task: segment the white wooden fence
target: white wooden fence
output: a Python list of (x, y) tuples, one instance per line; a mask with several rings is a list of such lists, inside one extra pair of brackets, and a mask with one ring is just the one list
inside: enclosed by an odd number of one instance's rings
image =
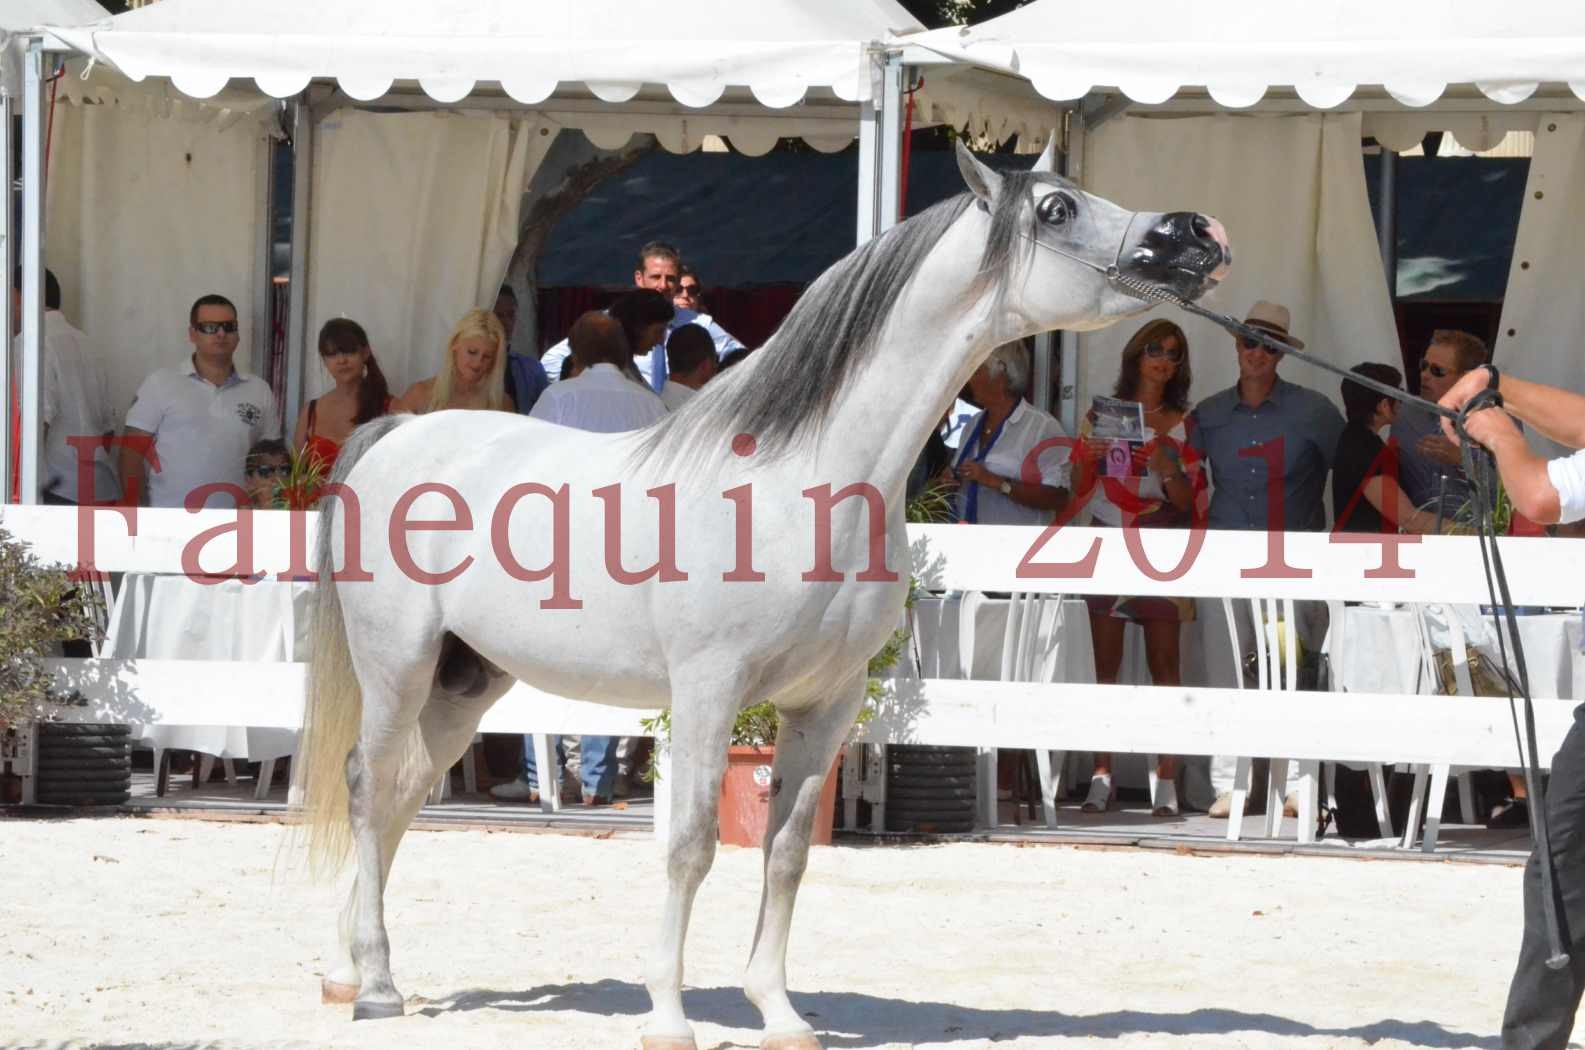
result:
[[(856, 736), (861, 742), (1182, 754), (1210, 754), (1503, 767), (1517, 764), (1508, 703), (1502, 699), (1196, 688), (924, 679), (894, 681), (881, 713)], [(1488, 599), (1478, 548), (1471, 537), (1427, 537), (1398, 545), (1399, 574), (1381, 574), (1382, 548), (1378, 543), (1340, 542), (1325, 534), (1202, 533), (1148, 530), (1136, 534), (1137, 548), (1155, 571), (1141, 570), (1120, 530), (1065, 528), (1048, 539), (1035, 527), (915, 526), (909, 530), (916, 575), (930, 588), (1076, 595), (1088, 593), (1484, 604)], [(94, 659), (58, 661), (61, 685), (79, 689), (90, 703), (67, 716), (83, 720), (296, 728), (300, 723), (305, 668), (302, 664)], [(181, 573), (183, 550), (197, 535), (236, 519), (222, 511), (140, 510), (135, 536), (114, 511), (94, 511), (94, 565), (102, 571)], [(482, 732), (640, 734), (642, 712), (568, 700), (519, 685), (484, 717)], [(1513, 600), (1518, 604), (1576, 607), (1585, 599), (1585, 570), (1571, 540), (1502, 539)], [(5, 506), (0, 525), (32, 544), (40, 559), (77, 564), (80, 513), (68, 508)], [(278, 512), (255, 515), (256, 571), (279, 572), (291, 566), (293, 518), (312, 552), (313, 516)], [(1536, 728), (1543, 762), (1549, 759), (1570, 724), (1574, 703), (1538, 702)], [(224, 535), (203, 546), (202, 566), (211, 571), (232, 563), (236, 550)], [(1050, 566), (1076, 562), (1094, 552), (1094, 562), (1058, 576)], [(1271, 545), (1281, 546), (1287, 570), (1270, 572)], [(1181, 572), (1167, 576), (1196, 541), (1203, 544)]]

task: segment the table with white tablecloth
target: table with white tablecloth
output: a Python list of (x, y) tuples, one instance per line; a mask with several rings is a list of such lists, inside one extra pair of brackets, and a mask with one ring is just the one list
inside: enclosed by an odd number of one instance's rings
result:
[[(110, 659), (215, 660), (250, 662), (306, 660), (312, 583), (266, 581), (248, 584), (238, 579), (199, 580), (179, 575), (129, 574), (123, 578), (111, 609), (102, 655)], [(131, 730), (134, 741), (158, 749), (186, 749), (221, 758), (260, 761), (288, 756), (295, 751), (298, 734), (295, 730), (225, 725), (156, 725), (134, 725)]]
[[(1341, 646), (1333, 647), (1330, 656), (1333, 672), (1341, 688), (1353, 692), (1416, 694), (1438, 691), (1423, 670), (1421, 628), (1416, 610), (1405, 606), (1356, 605), (1346, 607)], [(1585, 700), (1585, 656), (1580, 653), (1581, 623), (1579, 611), (1524, 614), (1515, 616), (1519, 640), (1523, 647), (1533, 699)], [(1436, 625), (1457, 611), (1434, 604), (1427, 609), (1432, 628), (1430, 645), (1445, 648), (1445, 641), (1436, 635)], [(1473, 609), (1464, 609), (1462, 622), (1486, 631), (1488, 640), (1496, 636)], [(1480, 647), (1495, 656), (1496, 647), (1488, 642)]]

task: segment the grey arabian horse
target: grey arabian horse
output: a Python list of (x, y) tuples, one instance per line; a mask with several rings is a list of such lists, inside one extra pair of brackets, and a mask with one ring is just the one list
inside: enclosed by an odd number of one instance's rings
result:
[(431, 784), (463, 754), (485, 710), (517, 680), (563, 696), (673, 712), (668, 891), (647, 979), (653, 1006), (641, 1039), (646, 1050), (688, 1050), (696, 1045), (682, 1008), (683, 944), (696, 891), (713, 860), (718, 796), (733, 717), (744, 705), (771, 700), (780, 714), (758, 927), (743, 986), (763, 1017), (767, 1050), (808, 1050), (821, 1044), (787, 997), (784, 957), (820, 786), (863, 701), (866, 664), (898, 622), (909, 577), (902, 497), (910, 466), (957, 391), (996, 345), (1043, 330), (1100, 328), (1148, 307), (1126, 285), (1156, 287), (1191, 300), (1219, 281), (1231, 258), (1220, 224), (1198, 213), (1131, 213), (1048, 174), (997, 174), (960, 150), (959, 165), (969, 189), (858, 248), (814, 282), (768, 345), (646, 432), (594, 435), (500, 413), (451, 412), (376, 420), (352, 435), (333, 477), (343, 493), (321, 514), (318, 608), (300, 784), (306, 791), (311, 856), (321, 870), (354, 853), (358, 874), (340, 921), (341, 950), (323, 985), (328, 1001), (354, 1000), (357, 1019), (400, 1015), (404, 1000), (393, 984), (382, 903), (393, 854)]

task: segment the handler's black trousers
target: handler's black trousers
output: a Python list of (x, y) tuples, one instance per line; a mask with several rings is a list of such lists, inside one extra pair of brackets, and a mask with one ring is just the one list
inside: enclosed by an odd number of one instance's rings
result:
[(1585, 704), (1575, 710), (1575, 720), (1552, 763), (1550, 780), (1545, 793), (1551, 846), (1555, 863), (1557, 911), (1562, 922), (1564, 949), (1570, 953), (1570, 965), (1559, 971), (1549, 970), (1544, 963), (1550, 952), (1543, 901), (1539, 845), (1532, 851), (1524, 876), (1524, 931), (1519, 958), (1509, 994), (1503, 1024), (1504, 1050), (1562, 1050), (1567, 1044), (1585, 986)]

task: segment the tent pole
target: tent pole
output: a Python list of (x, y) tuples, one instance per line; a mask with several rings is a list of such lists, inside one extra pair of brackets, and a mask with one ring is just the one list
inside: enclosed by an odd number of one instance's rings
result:
[(14, 163), (11, 146), (12, 138), (13, 102), (4, 77), (0, 75), (0, 272), (5, 275), (6, 290), (0, 296), (0, 336), (3, 340), (4, 353), (0, 355), (0, 429), (0, 494), (0, 503), (10, 502), (12, 488), (12, 444), (11, 407), (14, 395), (12, 384), (14, 362), (12, 357), (13, 307), (9, 286), (14, 264), (14, 232), (12, 228), (13, 174)]
[(263, 173), (262, 184), (257, 188), (255, 222), (255, 265), (258, 269), (253, 280), (253, 312), (252, 335), (249, 341), (251, 349), (251, 371), (269, 383), (273, 381), (271, 370), (271, 355), (273, 318), (271, 312), (271, 244), (273, 237), (272, 222), (272, 140), (265, 136), (259, 143), (263, 158), (261, 169)]
[[(1078, 332), (1062, 331), (1059, 335), (1059, 362), (1060, 398), (1056, 415), (1065, 430), (1071, 435), (1077, 433), (1079, 413), (1079, 393)], [(1068, 114), (1068, 132), (1065, 149), (1062, 154), (1062, 173), (1076, 183), (1083, 184), (1086, 141), (1086, 122), (1081, 108), (1076, 107)]]
[(45, 115), (44, 110), (45, 54), (41, 38), (29, 40), (24, 64), (23, 127), (22, 310), (22, 359), (20, 372), (22, 425), (20, 472), (21, 476), (20, 497), (23, 504), (36, 504), (40, 501), (41, 404), (44, 262), (44, 181)]
[(871, 55), (872, 97), (860, 106), (858, 183), (857, 244), (862, 244), (897, 224), (900, 197), (901, 139), (901, 104), (903, 81), (907, 72), (899, 55), (876, 52)]
[[(1034, 407), (1049, 413), (1052, 406), (1051, 394), (1055, 332), (1044, 331), (1035, 335), (1033, 341), (1031, 394)], [(1062, 162), (1053, 157), (1053, 166), (1049, 168), (1041, 166), (1038, 161), (1033, 171), (1058, 171)], [(1067, 144), (1063, 140), (1062, 149), (1065, 154)]]
[(283, 376), (283, 424), (285, 437), (289, 440), (295, 429), (296, 421), (307, 385), (306, 374), (308, 335), (308, 306), (310, 215), (314, 145), (312, 116), (306, 93), (294, 101), (292, 132), (293, 158), (293, 186), (288, 331)]
[(1378, 191), (1377, 235), (1390, 301), (1397, 298), (1396, 285), (1397, 255), (1396, 250), (1396, 173), (1397, 153), (1389, 147), (1381, 145)]

